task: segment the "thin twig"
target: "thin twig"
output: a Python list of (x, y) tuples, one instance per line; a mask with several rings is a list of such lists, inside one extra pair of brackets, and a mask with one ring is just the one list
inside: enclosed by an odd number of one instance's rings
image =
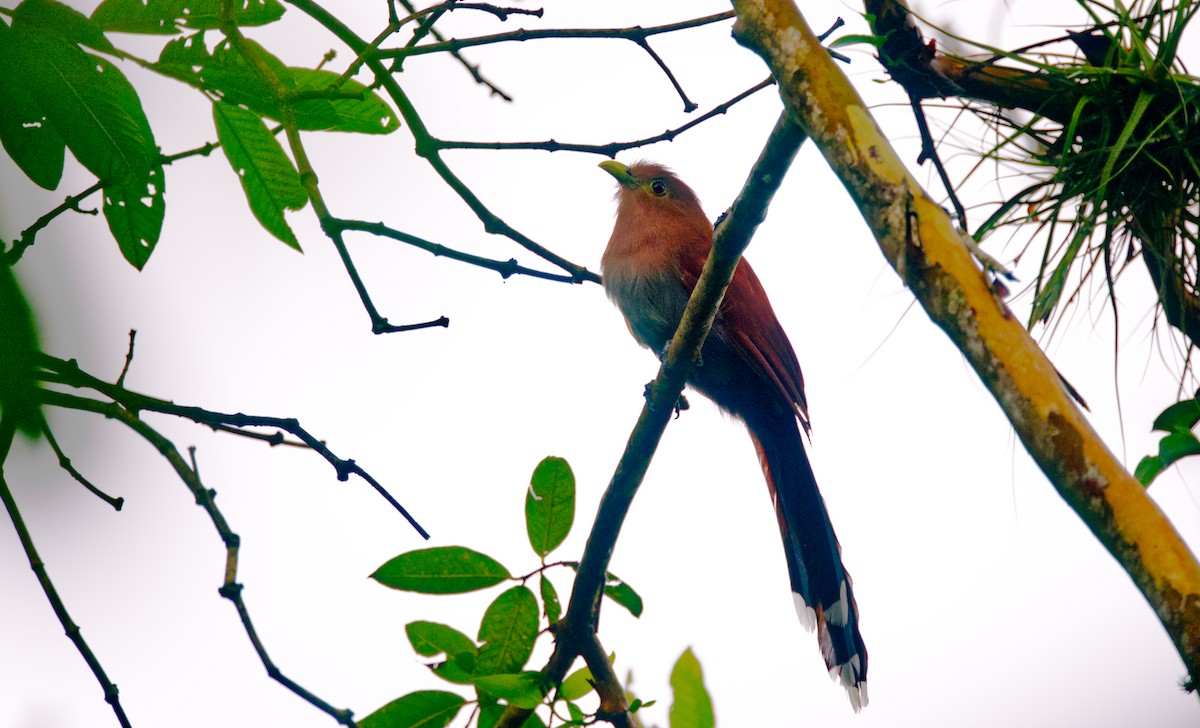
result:
[(350, 709), (338, 709), (284, 675), (270, 659), (259, 638), (240, 595), (242, 585), (236, 582), (237, 563), (240, 538), (232, 529), (215, 503), (216, 491), (204, 488), (195, 468), (186, 463), (173, 442), (143, 421), (132, 411), (116, 402), (109, 403), (59, 392), (44, 390), (46, 404), (82, 411), (92, 411), (123, 423), (153, 446), (175, 471), (177, 475), (208, 515), (226, 548), (226, 562), (224, 579), (219, 593), (234, 603), (245, 630), (270, 677), (283, 685), (300, 697), (349, 728), (356, 728)]
[[(479, 66), (470, 62), (458, 51), (451, 51), (450, 55), (463, 66), (477, 83), (488, 88), (491, 94), (500, 97), (505, 101), (512, 102), (512, 97), (483, 76)], [(432, 35), (438, 42), (443, 42), (446, 38), (430, 22), (427, 26), (428, 33)], [(414, 46), (420, 41), (424, 34), (415, 34), (407, 45)], [(523, 14), (533, 15), (540, 18), (544, 12), (540, 9), (527, 11)], [(455, 3), (451, 0), (449, 4), (453, 4), (452, 9), (467, 7), (472, 3)], [(405, 7), (414, 12), (412, 4), (407, 0), (401, 0)], [(393, 66), (397, 71), (402, 65), (404, 59), (398, 59)], [(498, 16), (501, 21), (507, 20), (507, 15)]]
[(124, 501), (123, 497), (113, 497), (104, 492), (89, 481), (73, 466), (70, 460), (63, 452), (48, 425), (43, 422), (43, 427), (42, 431), (58, 459), (59, 466), (90, 492), (104, 501), (118, 512), (122, 509)]
[[(72, 619), (52, 582), (32, 540), (31, 535), (25, 523), (0, 467), (0, 497), (19, 537), (31, 568), (67, 635), (92, 671), (103, 690), (105, 702), (110, 704), (122, 728), (131, 728), (131, 724), (119, 700), (119, 689), (108, 677), (100, 662), (83, 637), (80, 628)], [(6, 459), (14, 437), (16, 424), (12, 417), (7, 412), (0, 420), (0, 464)]]
[(134, 353), (135, 340), (137, 331), (134, 329), (130, 329), (129, 334), (129, 342), (124, 365), (116, 382), (116, 386), (123, 387), (126, 376), (133, 359)]
[(98, 209), (84, 210), (79, 205), (83, 200), (102, 188), (102, 183), (98, 181), (81, 192), (67, 197), (62, 203), (42, 216), (22, 232), (20, 237), (15, 241), (10, 249), (4, 253), (4, 262), (10, 266), (14, 265), (22, 256), (27, 249), (34, 244), (37, 234), (59, 216), (67, 211), (74, 211), (82, 214), (95, 215), (99, 213)]
[(558, 151), (570, 151), (599, 154), (610, 157), (627, 150), (662, 142), (670, 142), (683, 133), (715, 116), (727, 113), (731, 107), (760, 91), (774, 85), (774, 79), (769, 77), (685, 124), (657, 135), (633, 141), (597, 144), (568, 143), (551, 140), (540, 142), (480, 142), (437, 140), (433, 142), (441, 149), (531, 150)]
[(956, 193), (955, 188), (939, 155), (922, 106), (920, 97), (909, 93), (909, 99), (919, 131), (921, 140), (921, 149), (917, 161), (919, 166), (927, 160), (932, 161), (941, 182), (955, 211), (959, 228), (964, 231), (968, 231), (968, 224), (965, 210)]
[[(479, 218), (486, 232), (505, 236), (542, 258), (570, 273), (574, 282), (599, 282), (599, 276), (582, 266), (575, 264), (544, 247), (518, 231), (492, 212), (450, 169), (441, 158), (435, 142), (407, 95), (376, 57), (369, 57), (367, 64), (378, 82), (391, 98), (401, 114), (414, 138), (418, 155), (423, 157)], [(292, 0), (291, 4), (320, 23), (356, 53), (360, 53), (367, 44), (344, 23), (311, 0)]]
[(382, 223), (372, 223), (355, 220), (335, 219), (329, 220), (329, 225), (340, 230), (350, 230), (364, 232), (401, 241), (437, 256), (448, 258), (497, 272), (502, 278), (506, 279), (514, 275), (523, 275), (553, 281), (571, 283), (573, 278), (566, 275), (550, 273), (519, 265), (516, 259), (501, 261), (465, 253), (389, 227)]
[[(73, 211), (94, 216), (99, 213), (98, 209), (84, 210), (79, 205), (84, 199), (103, 188), (102, 183), (97, 181), (82, 191), (66, 198), (64, 202), (42, 216), (29, 227), (25, 229), (9, 250), (0, 255), (4, 262), (11, 266), (19, 260), (27, 249), (34, 244), (37, 234), (56, 218), (66, 212)], [(157, 158), (152, 166), (166, 166), (176, 161), (197, 155), (206, 156), (219, 147), (219, 143), (207, 143), (199, 147), (170, 155), (162, 155)]]
[(45, 369), (37, 374), (40, 378), (69, 386), (95, 390), (132, 412), (149, 411), (181, 417), (214, 429), (256, 427), (276, 428), (292, 434), (334, 467), (338, 480), (345, 481), (354, 474), (370, 485), (401, 514), (423, 538), (428, 539), (429, 535), (403, 506), (375, 479), (352, 460), (338, 458), (324, 443), (313, 436), (295, 419), (223, 413), (192, 406), (184, 406), (135, 392), (104, 381), (82, 370), (74, 360), (65, 361), (40, 352), (37, 356), (37, 364)]
[[(450, 40), (439, 43), (412, 47), (379, 50), (376, 55), (380, 58), (401, 58), (457, 50), (464, 48), (506, 42), (520, 42), (544, 39), (616, 39), (627, 40), (635, 43), (655, 35), (693, 28), (734, 18), (733, 10), (702, 17), (648, 28), (637, 26), (624, 28), (542, 29), (524, 29), (480, 37)], [(303, 4), (308, 5), (310, 0), (304, 0)]]

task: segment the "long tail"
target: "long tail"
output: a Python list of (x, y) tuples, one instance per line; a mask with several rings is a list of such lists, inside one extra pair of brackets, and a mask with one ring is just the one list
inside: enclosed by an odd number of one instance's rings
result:
[(786, 415), (764, 417), (764, 421), (748, 423), (778, 517), (797, 613), (807, 630), (816, 627), (820, 648), (830, 675), (845, 687), (856, 713), (867, 704), (867, 653), (858, 625), (858, 612), (851, 581), (841, 561), (840, 548), (809, 462), (795, 418)]

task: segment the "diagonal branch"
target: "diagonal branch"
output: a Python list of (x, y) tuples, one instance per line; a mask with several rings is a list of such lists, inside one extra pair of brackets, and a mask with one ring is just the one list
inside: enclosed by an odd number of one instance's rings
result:
[[(795, 155), (807, 135), (785, 115), (779, 118), (739, 197), (715, 232), (713, 247), (654, 381), (647, 386), (647, 400), (601, 501), (578, 571), (565, 616), (557, 625), (554, 651), (542, 673), (547, 683), (558, 684), (576, 657), (593, 649), (606, 573), (620, 530), (680, 396), (682, 389), (714, 320), (718, 308), (742, 254), (756, 230)], [(496, 728), (521, 726), (532, 711), (510, 705)], [(613, 706), (623, 705), (624, 697), (601, 696)]]
[(119, 700), (118, 687), (110, 680), (95, 654), (84, 639), (79, 626), (72, 620), (37, 551), (9, 487), (4, 477), (2, 465), (6, 458), (13, 440), (16, 424), (10, 416), (0, 417), (0, 497), (19, 537), (31, 568), (67, 635), (92, 671), (103, 690), (105, 701), (111, 705), (118, 721), (123, 728), (130, 728), (131, 724)]
[(353, 460), (338, 458), (326, 444), (309, 433), (296, 419), (247, 415), (240, 413), (224, 413), (193, 406), (183, 405), (138, 393), (104, 381), (82, 370), (75, 360), (64, 361), (43, 353), (38, 353), (36, 362), (43, 370), (36, 375), (40, 378), (73, 387), (91, 389), (104, 395), (120, 406), (134, 413), (144, 410), (181, 417), (214, 429), (257, 427), (270, 427), (290, 433), (332, 465), (339, 481), (347, 481), (351, 475), (357, 475), (370, 485), (402, 515), (423, 538), (428, 539), (429, 535), (398, 501), (372, 476)]
[[(91, 411), (117, 420), (131, 429), (153, 446), (173, 469), (192, 494), (196, 502), (208, 515), (226, 548), (226, 561), (223, 581), (219, 594), (233, 603), (249, 639), (269, 676), (303, 699), (349, 728), (356, 728), (351, 710), (337, 708), (305, 688), (282, 672), (270, 658), (257, 633), (241, 595), (243, 585), (237, 582), (237, 570), (241, 537), (234, 533), (215, 502), (216, 491), (205, 487), (200, 478), (195, 464), (193, 447), (191, 466), (185, 461), (173, 442), (138, 417), (136, 412), (116, 403), (109, 403), (59, 392), (43, 390), (46, 403), (80, 411)], [(114, 699), (116, 693), (114, 685), (112, 692)]]
[(1108, 449), (1069, 396), (1050, 361), (990, 287), (943, 210), (935, 204), (908, 173), (844, 74), (818, 48), (817, 41), (795, 5), (787, 0), (734, 1), (740, 17), (734, 27), (735, 39), (761, 56), (781, 83), (781, 94), (790, 113), (803, 124), (855, 200), (886, 257), (933, 321), (947, 333), (996, 399), (1031, 456), (1064, 499), (1133, 580), (1168, 632), (1192, 677), (1200, 676), (1200, 564), (1162, 511)]

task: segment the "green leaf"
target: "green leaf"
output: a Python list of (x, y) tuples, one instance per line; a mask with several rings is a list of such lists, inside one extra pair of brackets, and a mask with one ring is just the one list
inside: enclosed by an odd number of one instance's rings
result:
[(411, 551), (394, 557), (376, 570), (371, 577), (385, 586), (400, 590), (434, 594), (450, 594), (470, 592), (493, 586), (512, 577), (507, 569), (489, 556), (464, 547), (450, 546)]
[(34, 378), (36, 354), (39, 350), (36, 329), (32, 312), (10, 265), (0, 261), (0, 342), (4, 342), (0, 349), (0, 411), (7, 417), (12, 417), (20, 431), (31, 437), (40, 435), (43, 419), (37, 391), (38, 386)]
[(525, 665), (531, 655), (538, 631), (539, 621), (538, 603), (532, 592), (526, 586), (516, 586), (503, 593), (493, 601), (486, 611), (477, 638), (481, 645), (476, 665), (476, 676), (513, 673), (519, 672)]
[(533, 709), (542, 703), (544, 697), (543, 678), (540, 672), (532, 671), (524, 671), (517, 673), (479, 676), (474, 679), (475, 686), (488, 695), (525, 709)]
[(567, 705), (568, 711), (571, 719), (569, 725), (584, 725), (589, 715), (572, 702), (568, 702)]
[[(392, 109), (382, 98), (362, 84), (353, 80), (346, 80), (333, 90), (341, 94), (354, 94), (361, 98), (314, 99), (297, 103), (294, 108), (298, 125), (303, 130), (388, 134), (399, 128), (399, 121)], [(295, 91), (328, 91), (341, 75), (328, 71), (292, 67), (287, 70), (295, 84)]]
[[(106, 30), (122, 32), (148, 34), (174, 34), (185, 28), (196, 30), (219, 28), (220, 0), (105, 0), (92, 14), (92, 20)], [(233, 18), (236, 24), (244, 27), (265, 25), (279, 19), (283, 15), (284, 7), (276, 0), (239, 0), (233, 3)]]
[(1190, 399), (1173, 404), (1161, 413), (1153, 422), (1153, 429), (1166, 432), (1181, 432), (1190, 431), (1200, 420), (1200, 400)]
[(548, 623), (552, 625), (558, 622), (561, 617), (561, 605), (555, 588), (548, 578), (543, 573), (540, 577), (540, 592), (542, 597), (544, 608), (544, 613), (547, 619)]
[(594, 690), (593, 677), (590, 668), (585, 666), (574, 671), (563, 680), (558, 692), (558, 697), (568, 701), (576, 701), (585, 696)]
[[(493, 701), (489, 702), (481, 698), (477, 728), (494, 728), (505, 711), (506, 706)], [(532, 713), (525, 721), (522, 728), (545, 728), (545, 724), (536, 713)]]
[[(219, 42), (210, 55), (201, 33), (173, 40), (165, 45), (154, 67), (156, 71), (204, 89), (229, 104), (248, 108), (259, 115), (277, 120), (281, 118), (276, 90), (260, 77), (257, 71), (242, 54), (227, 41)], [(249, 53), (253, 53), (273, 72), (288, 91), (293, 87), (290, 71), (281, 61), (257, 43), (246, 38), (244, 45)]]
[[(605, 596), (611, 599), (627, 609), (636, 617), (640, 617), (644, 606), (641, 597), (625, 582), (610, 572), (606, 572)], [(578, 572), (580, 562), (564, 561), (563, 564)]]
[(417, 691), (398, 698), (358, 721), (360, 728), (444, 728), (457, 714), (466, 701), (457, 694), (441, 691)]
[(14, 28), (9, 35), (8, 46), (12, 61), (27, 74), (23, 83), (56, 132), (79, 161), (106, 184), (127, 184), (147, 178), (156, 149), (138, 96), (124, 76), (108, 61), (85, 53), (73, 44), (35, 29)]
[[(1181, 432), (1172, 432), (1164, 437), (1159, 443), (1159, 451), (1157, 457), (1143, 458), (1135, 470), (1135, 476), (1147, 487), (1164, 470), (1182, 458), (1200, 454), (1200, 441), (1190, 430)], [(1148, 458), (1153, 462), (1147, 463)]]
[(566, 460), (556, 457), (547, 457), (541, 461), (535, 469), (526, 495), (525, 508), (526, 525), (530, 543), (535, 553), (543, 558), (561, 544), (571, 529), (575, 506), (575, 478)]
[[(36, 184), (46, 189), (55, 189), (61, 179), (65, 158), (65, 143), (49, 123), (27, 84), (25, 68), (15, 63), (0, 63), (0, 143), (20, 169)], [(4, 22), (0, 20), (0, 58), (12, 58), (14, 53), (10, 45), (13, 33)]]
[(106, 53), (117, 54), (117, 50), (105, 36), (101, 27), (80, 12), (54, 0), (24, 0), (13, 11), (14, 25), (35, 28), (45, 33), (56, 36), (68, 42), (87, 46)]
[(416, 621), (406, 625), (406, 633), (414, 649), (418, 654), (429, 657), (441, 654), (453, 655), (462, 652), (476, 652), (476, 645), (469, 637), (455, 629), (443, 624), (426, 621)]
[(830, 42), (826, 47), (832, 49), (856, 45), (864, 45), (876, 48), (882, 47), (883, 39), (874, 35), (858, 34), (848, 34), (839, 37)]
[(1083, 244), (1090, 236), (1094, 228), (1095, 217), (1088, 217), (1083, 219), (1074, 232), (1065, 252), (1052, 273), (1036, 292), (1032, 306), (1029, 320), (1030, 326), (1039, 321), (1047, 321), (1056, 307), (1063, 293), (1067, 275)]
[(266, 230), (291, 247), (300, 250), (299, 244), (284, 217), (284, 209), (298, 210), (306, 204), (308, 198), (299, 174), (275, 137), (255, 113), (223, 102), (215, 102), (213, 108), (218, 139), (227, 158), (240, 180), (252, 212)]
[(673, 701), (669, 711), (669, 727), (674, 728), (712, 728), (715, 721), (710, 697), (704, 685), (701, 666), (689, 647), (680, 657), (672, 670), (670, 681), (673, 694)]
[(643, 602), (640, 596), (625, 582), (609, 574), (609, 581), (605, 586), (605, 596), (626, 608), (634, 617), (640, 617), (643, 611)]
[(471, 684), (477, 656), (477, 647), (471, 639), (462, 633), (448, 626), (433, 622), (419, 621), (410, 623), (406, 627), (406, 633), (415, 651), (424, 656), (431, 657), (445, 653), (446, 660), (431, 667), (432, 671), (441, 678), (456, 684)]
[(158, 242), (165, 214), (165, 177), (161, 164), (153, 167), (146, 181), (110, 186), (104, 189), (103, 211), (110, 230), (126, 260), (136, 268), (142, 270)]

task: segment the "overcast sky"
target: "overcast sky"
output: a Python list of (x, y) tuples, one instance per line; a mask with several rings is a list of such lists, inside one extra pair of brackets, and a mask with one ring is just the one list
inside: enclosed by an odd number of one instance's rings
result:
[[(1196, 726), (1200, 705), (1177, 687), (1186, 672), (1167, 635), (1132, 583), (1036, 469), (985, 388), (888, 267), (839, 183), (810, 144), (801, 152), (748, 253), (800, 357), (814, 425), (811, 456), (852, 574), (870, 658), (870, 706), (856, 716), (794, 615), (779, 539), (757, 463), (743, 428), (700, 399), (669, 427), (617, 545), (612, 567), (647, 603), (641, 620), (608, 606), (600, 637), (641, 698), (659, 700), (646, 719), (665, 726), (670, 665), (690, 645), (701, 661), (721, 726)], [(579, 481), (577, 526), (556, 556), (575, 559), (658, 364), (635, 344), (599, 287), (501, 277), (381, 239), (351, 234), (349, 247), (381, 312), (396, 324), (449, 316), (450, 328), (377, 337), (311, 208), (289, 217), (305, 252), (301, 256), (259, 229), (221, 152), (167, 169), (167, 219), (158, 249), (140, 274), (122, 259), (101, 217), (66, 215), (44, 231), (16, 268), (39, 315), (44, 349), (111, 381), (121, 370), (130, 328), (139, 330), (130, 388), (209, 409), (300, 418), (313, 434), (376, 476), (432, 533), (431, 545), (470, 545), (524, 574), (538, 565), (523, 532), (523, 490), (544, 455), (567, 457)], [(49, 447), (19, 440), (4, 470), (51, 575), (137, 726), (333, 726), (333, 721), (266, 677), (229, 603), (219, 597), (225, 553), (211, 523), (155, 451), (113, 421), (52, 409), (49, 422), (78, 469), (127, 503), (117, 514), (57, 470)], [(361, 480), (340, 483), (315, 454), (263, 446), (158, 416), (150, 419), (182, 448), (195, 444), (201, 474), (242, 543), (239, 580), (261, 636), (279, 668), (320, 697), (361, 717), (411, 689), (452, 689), (427, 672), (403, 635), (407, 621), (438, 620), (473, 635), (491, 593), (443, 599), (389, 591), (366, 577), (391, 556), (427, 545)], [(516, 103), (493, 99), (451, 60), (427, 56), (410, 59), (400, 80), (434, 134), (450, 139), (604, 142), (647, 137), (691, 119), (656, 65), (631, 42), (535, 41), (466, 51)], [(1120, 330), (1096, 284), (1053, 334), (1036, 331), (1052, 359), (1092, 405), (1091, 421), (1130, 468), (1156, 445), (1149, 422), (1179, 394), (1179, 344), (1152, 319), (1149, 279), (1136, 264), (1119, 284)], [(388, 225), (478, 255), (545, 266), (504, 239), (485, 235), (477, 219), (414, 152), (404, 128), (389, 137), (308, 134), (305, 139), (334, 214)], [(92, 676), (56, 621), (8, 525), (0, 528), (0, 728), (117, 725)], [(595, 271), (612, 225), (614, 183), (591, 154), (467, 151), (445, 158), (488, 206), (536, 241)], [(691, 184), (714, 219), (734, 198), (781, 108), (771, 88), (673, 141), (618, 156), (666, 162)], [(762, 61), (730, 40), (728, 22), (652, 40), (702, 113), (767, 76)], [(543, 19), (447, 15), (443, 32), (460, 37), (524, 27), (647, 26), (726, 10), (723, 2), (547, 2)], [(1072, 1), (920, 4), (959, 33), (1012, 48), (1086, 22)], [(120, 63), (141, 94), (161, 149), (171, 154), (215, 140), (209, 103), (201, 94)], [(58, 191), (36, 190), (5, 156), (0, 159), (0, 237), (8, 240), (93, 179), (72, 160)], [(917, 158), (912, 116), (869, 53), (854, 52), (846, 69), (907, 161)], [(278, 25), (246, 31), (290, 64), (313, 66), (330, 47), (349, 57), (338, 42), (293, 8)], [(1150, 491), (1195, 549), (1200, 541), (1200, 505), (1195, 464), (1165, 474)], [(328, 8), (369, 39), (385, 25), (384, 3), (328, 2)], [(848, 32), (865, 32), (860, 5), (808, 1), (803, 12), (818, 30), (844, 17)], [(980, 169), (969, 199), (983, 204), (1018, 182), (1006, 168)], [(117, 46), (151, 59), (164, 39), (113, 36)], [(1024, 241), (1000, 232), (987, 246), (1009, 261)], [(976, 147), (982, 131), (969, 126), (952, 144)], [(1033, 281), (1038, 253), (1025, 255), (1017, 272)], [(1011, 303), (1024, 316), (1032, 298), (1024, 292)], [(570, 575), (552, 574), (565, 598)], [(531, 665), (549, 654), (544, 638)]]

